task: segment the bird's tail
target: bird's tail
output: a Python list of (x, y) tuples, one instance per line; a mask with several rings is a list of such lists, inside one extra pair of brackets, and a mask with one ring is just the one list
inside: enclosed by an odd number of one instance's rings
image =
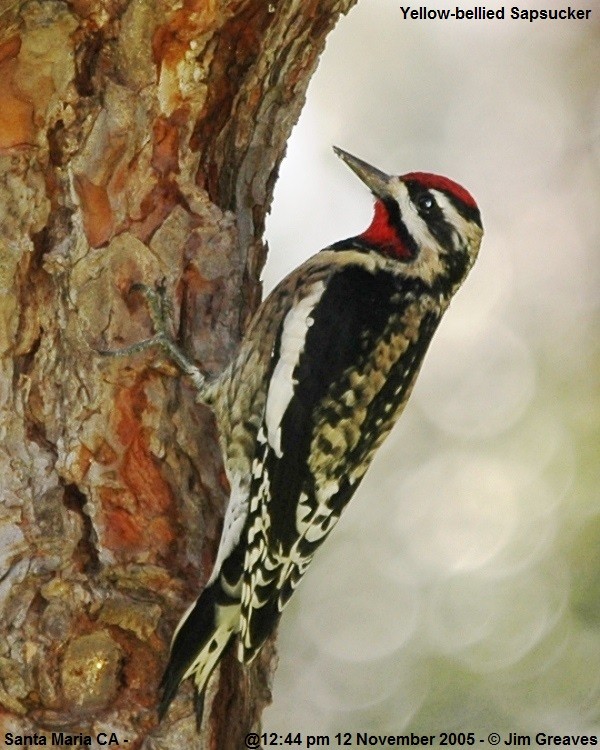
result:
[(203, 695), (207, 681), (225, 649), (239, 626), (240, 603), (224, 594), (218, 578), (201, 593), (201, 595), (183, 616), (176, 630), (171, 646), (169, 661), (161, 681), (161, 698), (158, 710), (160, 719), (164, 716), (182, 681), (193, 675), (198, 694), (196, 709), (199, 723), (201, 719)]

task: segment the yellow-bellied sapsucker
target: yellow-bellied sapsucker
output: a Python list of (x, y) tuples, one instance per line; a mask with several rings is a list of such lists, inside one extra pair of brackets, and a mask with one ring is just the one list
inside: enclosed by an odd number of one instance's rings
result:
[(337, 148), (336, 152), (372, 191), (376, 200), (373, 222), (363, 234), (331, 245), (309, 259), (283, 280), (258, 309), (243, 339), (238, 356), (220, 377), (209, 383), (161, 331), (151, 342), (161, 345), (195, 381), (201, 399), (215, 410), (231, 493), (214, 568), (205, 589), (181, 619), (173, 639), (170, 657), (162, 682), (161, 716), (165, 711), (183, 679), (193, 677), (201, 700), (206, 683), (228, 643), (237, 638), (237, 657), (245, 663), (253, 659), (275, 627), (284, 608), (319, 547), (328, 536), (361, 481), (373, 457), (405, 407), (429, 344), (446, 308), (476, 259), (483, 233), (478, 207), (469, 192), (448, 178), (426, 173), (390, 176)]

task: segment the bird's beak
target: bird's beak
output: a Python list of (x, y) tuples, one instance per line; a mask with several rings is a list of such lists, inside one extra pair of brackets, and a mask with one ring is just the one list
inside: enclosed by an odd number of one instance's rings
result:
[(372, 192), (377, 198), (384, 198), (389, 195), (391, 177), (375, 167), (352, 155), (336, 146), (333, 149), (337, 156), (349, 166)]

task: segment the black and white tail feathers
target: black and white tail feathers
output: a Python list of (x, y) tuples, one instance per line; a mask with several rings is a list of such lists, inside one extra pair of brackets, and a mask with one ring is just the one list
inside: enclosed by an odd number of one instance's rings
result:
[(238, 476), (233, 473), (230, 477), (231, 495), (225, 515), (220, 543), (212, 574), (205, 588), (200, 596), (183, 615), (173, 637), (169, 660), (161, 682), (161, 700), (159, 706), (159, 715), (162, 719), (183, 680), (193, 676), (196, 689), (196, 709), (198, 726), (201, 720), (204, 691), (211, 674), (227, 647), (240, 630), (241, 590), (245, 556), (245, 546), (238, 544), (244, 528), (247, 515), (247, 487), (242, 486)]
[(235, 633), (239, 619), (239, 603), (227, 596), (218, 578), (209, 585), (184, 616), (176, 632), (172, 643), (169, 661), (160, 685), (161, 697), (158, 710), (160, 719), (163, 718), (182, 681), (193, 675), (197, 691), (196, 700), (196, 710), (198, 725), (201, 722), (205, 687), (209, 677)]

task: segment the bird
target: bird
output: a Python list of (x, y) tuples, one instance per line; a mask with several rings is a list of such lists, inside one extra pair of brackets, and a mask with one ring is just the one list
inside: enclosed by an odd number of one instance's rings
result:
[(151, 339), (129, 348), (129, 352), (157, 344), (174, 360), (197, 388), (197, 400), (209, 406), (215, 414), (230, 492), (216, 558), (207, 585), (183, 615), (173, 634), (169, 658), (160, 686), (159, 716), (163, 718), (182, 681), (192, 677), (196, 688), (198, 721), (202, 714), (204, 693), (209, 679), (227, 648), (232, 645), (240, 662), (251, 663), (277, 625), (283, 611), (317, 551), (329, 535), (360, 484), (374, 456), (405, 408), (430, 342), (447, 307), (477, 258), (483, 233), (480, 211), (471, 193), (451, 179), (423, 171), (391, 176), (336, 146), (334, 151), (374, 195), (374, 216), (364, 232), (328, 246), (308, 259), (281, 281), (259, 307), (246, 330), (236, 356), (220, 375), (210, 381), (167, 334), (159, 295), (147, 289), (156, 332)]

